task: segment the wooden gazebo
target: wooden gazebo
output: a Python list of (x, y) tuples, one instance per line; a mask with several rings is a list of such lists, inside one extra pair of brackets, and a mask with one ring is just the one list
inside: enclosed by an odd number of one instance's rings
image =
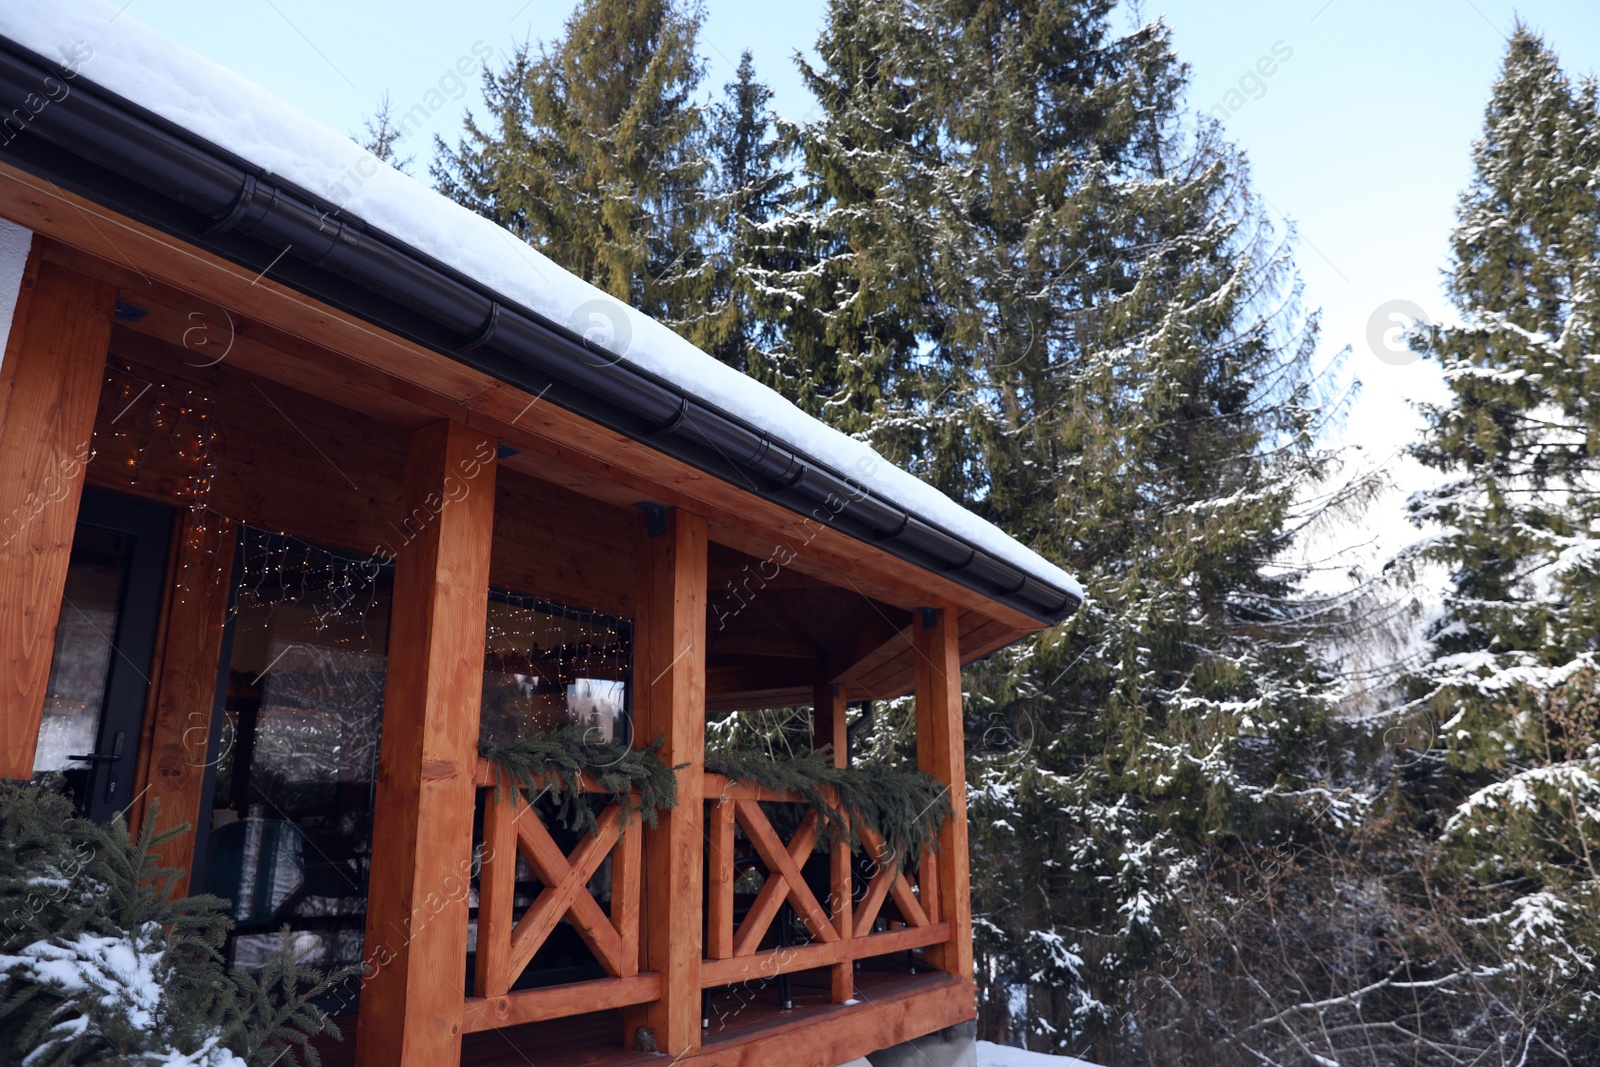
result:
[[(254, 929), (288, 922), (331, 963), (358, 957), (369, 965), (341, 1055), (365, 1065), (468, 1063), (634, 1063), (662, 1052), (686, 1063), (830, 1066), (974, 1018), (960, 667), (1065, 617), (1082, 596), (1070, 578), (984, 523), (468, 214), (222, 70), (96, 3), (17, 0), (0, 11), (0, 750), (5, 778), (52, 776), (94, 817), (157, 811), (160, 825), (192, 827), (164, 856), (203, 888), (237, 899), (236, 963), (247, 965)], [(785, 840), (763, 811), (796, 799), (704, 772), (707, 714), (810, 703), (819, 741), (847, 760), (849, 705), (915, 695), (918, 764), (949, 787), (953, 816), (922, 863), (861, 865), (838, 843), (817, 882), (812, 818)], [(571, 701), (577, 685), (623, 739), (665, 739), (660, 755), (678, 770), (679, 803), (652, 829), (607, 807), (592, 835), (549, 828), (478, 757), (487, 659), (515, 655), (507, 699)]]

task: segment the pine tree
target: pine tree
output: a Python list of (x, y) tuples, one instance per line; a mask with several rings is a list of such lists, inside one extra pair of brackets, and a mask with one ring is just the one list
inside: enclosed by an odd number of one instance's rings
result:
[(705, 109), (695, 98), (705, 67), (696, 51), (701, 9), (667, 0), (583, 0), (565, 24), (563, 37), (537, 50), (521, 46), (500, 71), (484, 70), (483, 87), (489, 113), (483, 123), (469, 115), (465, 135), (453, 150), (438, 139), (432, 173), (440, 192), (502, 225), (577, 276), (666, 323), (705, 349), (725, 342), (730, 322), (714, 307), (715, 270), (708, 252), (708, 229), (714, 222)]
[(1416, 521), (1438, 526), (1423, 555), (1446, 566), (1452, 578), (1444, 613), (1431, 629), (1433, 659), (1414, 687), (1445, 720), (1449, 743), (1469, 767), (1498, 765), (1517, 744), (1516, 731), (1504, 711), (1593, 662), (1600, 631), (1600, 572), (1595, 565), (1600, 433), (1600, 365), (1592, 355), (1600, 348), (1600, 187), (1596, 183), (1600, 138), (1594, 81), (1574, 87), (1540, 37), (1519, 26), (1486, 113), (1485, 135), (1474, 147), (1475, 180), (1459, 206), (1449, 292), (1464, 322), (1423, 339), (1425, 350), (1442, 365), (1451, 395), (1446, 404), (1424, 408), (1429, 429), (1414, 454), (1451, 478), (1412, 500)]
[(717, 282), (709, 305), (720, 321), (712, 333), (720, 339), (708, 351), (725, 363), (761, 379), (767, 376), (764, 354), (774, 343), (775, 331), (764, 279), (784, 270), (793, 257), (768, 225), (790, 197), (792, 174), (786, 167), (789, 144), (774, 131), (775, 121), (768, 107), (773, 95), (769, 87), (757, 79), (751, 52), (743, 52), (734, 79), (724, 86), (724, 101), (712, 109), (711, 141), (716, 160), (714, 250)]
[(1309, 369), (1316, 324), (1299, 313), (1291, 260), (1251, 196), (1245, 160), (1209, 126), (1186, 124), (1181, 102), (1186, 76), (1160, 23), (1114, 35), (1109, 0), (948, 0), (911, 6), (880, 0), (835, 0), (808, 79), (825, 117), (802, 131), (802, 201), (781, 223), (804, 238), (809, 260), (784, 281), (792, 294), (777, 350), (797, 399), (1085, 578), (1091, 600), (1075, 618), (968, 674), (974, 882), (982, 1032), (1055, 1048), (1119, 1027), (1134, 1008), (1131, 983), (1161, 958), (1180, 891), (1229, 840), (1289, 843), (1330, 798), (1312, 785), (1329, 684), (1306, 637), (1294, 574), (1274, 564), (1289, 543), (1298, 487), (1320, 474), (1317, 398)]
[(1448, 289), (1462, 322), (1419, 335), (1417, 346), (1441, 365), (1450, 394), (1443, 404), (1425, 407), (1426, 434), (1413, 453), (1449, 479), (1411, 499), (1411, 515), (1430, 535), (1412, 555), (1449, 573), (1442, 611), (1430, 627), (1428, 660), (1407, 682), (1408, 695), (1440, 725), (1435, 773), (1409, 787), (1429, 830), (1440, 835), (1442, 867), (1474, 902), (1467, 919), (1491, 941), (1483, 961), (1509, 990), (1536, 987), (1563, 1000), (1554, 1040), (1594, 1044), (1600, 1037), (1600, 988), (1591, 977), (1600, 958), (1600, 873), (1592, 860), (1600, 829), (1593, 812), (1600, 788), (1595, 667), (1600, 645), (1600, 407), (1600, 317), (1600, 113), (1594, 79), (1573, 83), (1539, 35), (1520, 24), (1511, 40), (1473, 151), (1474, 180), (1459, 202)]

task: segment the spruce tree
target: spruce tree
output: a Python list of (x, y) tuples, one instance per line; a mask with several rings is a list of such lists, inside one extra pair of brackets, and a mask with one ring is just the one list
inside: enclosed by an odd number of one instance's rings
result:
[(1516, 746), (1516, 731), (1507, 714), (1582, 667), (1591, 666), (1600, 634), (1600, 574), (1595, 565), (1600, 433), (1600, 364), (1595, 359), (1600, 291), (1600, 187), (1596, 181), (1600, 142), (1593, 80), (1575, 87), (1537, 34), (1518, 27), (1486, 112), (1484, 136), (1474, 145), (1474, 181), (1462, 198), (1452, 242), (1449, 291), (1463, 324), (1434, 331), (1421, 345), (1443, 368), (1450, 395), (1444, 404), (1424, 408), (1428, 430), (1413, 454), (1450, 478), (1411, 500), (1413, 518), (1438, 530), (1423, 549), (1424, 558), (1443, 564), (1452, 576), (1443, 613), (1431, 628), (1432, 659), (1413, 687), (1446, 721), (1446, 740), (1467, 767), (1498, 766)]
[(776, 120), (768, 108), (773, 92), (757, 78), (751, 52), (743, 52), (734, 79), (724, 86), (724, 100), (712, 108), (711, 141), (715, 158), (713, 255), (716, 265), (716, 286), (706, 310), (716, 323), (710, 334), (718, 339), (707, 351), (729, 365), (760, 378), (768, 378), (765, 356), (776, 338), (765, 279), (791, 265), (794, 256), (768, 225), (790, 198), (792, 174), (787, 167), (789, 142), (775, 131)]
[(381, 96), (376, 112), (364, 120), (362, 135), (354, 139), (378, 159), (402, 171), (406, 171), (414, 161), (414, 155), (398, 156), (398, 147), (404, 140), (405, 132), (394, 111), (390, 95), (386, 90)]
[(1413, 556), (1443, 568), (1449, 577), (1442, 610), (1430, 627), (1427, 660), (1407, 682), (1412, 703), (1430, 711), (1440, 739), (1434, 773), (1409, 786), (1427, 829), (1441, 837), (1443, 867), (1473, 902), (1466, 919), (1490, 941), (1482, 962), (1506, 987), (1526, 992), (1530, 984), (1561, 1000), (1555, 1048), (1570, 1040), (1594, 1052), (1600, 1018), (1600, 987), (1592, 977), (1600, 957), (1600, 873), (1593, 860), (1600, 836), (1594, 805), (1600, 794), (1600, 713), (1596, 709), (1596, 654), (1600, 647), (1600, 455), (1600, 335), (1600, 182), (1600, 117), (1593, 78), (1574, 83), (1538, 34), (1518, 25), (1486, 109), (1484, 132), (1473, 148), (1474, 178), (1459, 203), (1448, 289), (1462, 322), (1420, 334), (1417, 346), (1441, 365), (1449, 392), (1446, 402), (1423, 408), (1428, 428), (1413, 454), (1447, 476), (1441, 485), (1412, 497), (1411, 514), (1429, 535)]
[(1290, 541), (1297, 489), (1322, 471), (1311, 361), (1316, 324), (1298, 312), (1291, 260), (1251, 195), (1245, 160), (1210, 126), (1186, 122), (1182, 100), (1186, 74), (1159, 22), (1116, 35), (1109, 0), (949, 0), (910, 7), (885, 0), (834, 0), (809, 78), (824, 117), (802, 131), (802, 200), (780, 223), (806, 239), (809, 260), (787, 280), (792, 296), (777, 350), (797, 399), (1083, 577), (1091, 598), (1075, 618), (968, 673), (975, 911), (982, 1033), (1048, 1048), (1078, 1048), (1090, 1034), (1137, 1031), (1132, 983), (1163, 958), (1179, 892), (1228, 841), (1288, 843), (1327, 806), (1314, 767), (1329, 685), (1310, 646), (1294, 573), (1276, 564)]
[(500, 71), (484, 67), (483, 86), (489, 114), (481, 121), (468, 115), (465, 135), (453, 149), (438, 139), (432, 173), (440, 192), (500, 224), (562, 266), (615, 297), (675, 327), (693, 342), (707, 349), (725, 341), (729, 320), (714, 313), (715, 270), (707, 251), (708, 229), (714, 222), (706, 113), (696, 96), (705, 71), (695, 46), (702, 16), (699, 7), (666, 0), (583, 0), (567, 21), (562, 38), (539, 47), (521, 46)]

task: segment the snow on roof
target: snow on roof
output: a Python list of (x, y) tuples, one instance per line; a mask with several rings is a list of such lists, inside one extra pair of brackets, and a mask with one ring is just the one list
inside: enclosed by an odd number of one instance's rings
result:
[[(0, 34), (279, 178), (338, 206), (340, 210), (529, 309), (603, 343), (618, 355), (716, 408), (735, 415), (888, 500), (1051, 585), (1082, 598), (1082, 588), (1072, 576), (909, 473), (890, 464), (867, 445), (824, 425), (763, 385), (707, 355), (664, 326), (575, 277), (502, 228), (374, 158), (350, 138), (314, 120), (239, 75), (180, 46), (103, 0), (6, 0), (0, 7)], [(601, 337), (590, 331), (597, 308), (612, 321)]]

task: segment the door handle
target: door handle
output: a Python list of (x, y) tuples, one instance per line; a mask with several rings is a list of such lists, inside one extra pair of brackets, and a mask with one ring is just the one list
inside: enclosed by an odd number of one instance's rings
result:
[(93, 753), (81, 755), (69, 755), (67, 759), (93, 763), (112, 763), (120, 760), (123, 755), (125, 732), (119, 731), (113, 735), (112, 751), (108, 753)]
[[(69, 759), (96, 764), (114, 764), (120, 761), (124, 752), (125, 731), (117, 731), (112, 738), (112, 751), (108, 753), (92, 753), (80, 755), (68, 755)], [(109, 801), (114, 797), (118, 785), (116, 773), (108, 773), (104, 798)]]

